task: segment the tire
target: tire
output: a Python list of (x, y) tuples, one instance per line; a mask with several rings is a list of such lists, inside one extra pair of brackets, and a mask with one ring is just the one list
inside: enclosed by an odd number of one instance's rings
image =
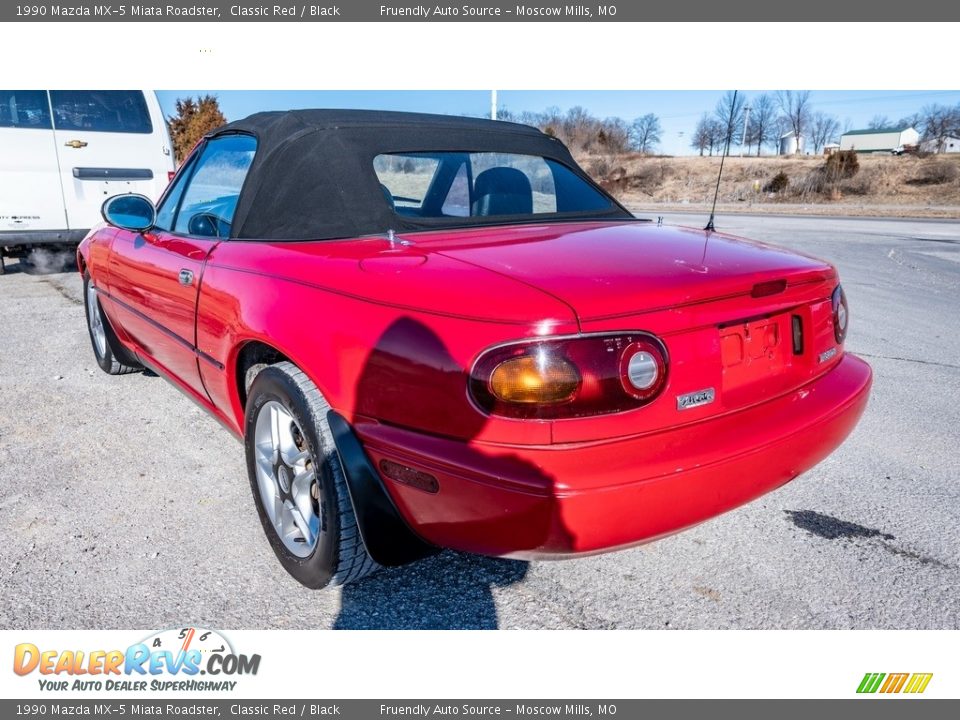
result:
[(121, 375), (141, 371), (142, 367), (128, 351), (121, 344), (102, 309), (95, 286), (88, 273), (84, 273), (84, 303), (86, 314), (88, 332), (97, 363), (102, 370), (111, 375)]
[(358, 530), (342, 467), (327, 420), (328, 404), (316, 387), (302, 371), (288, 361), (264, 367), (253, 380), (248, 395), (245, 416), (245, 442), (248, 476), (261, 524), (280, 563), (301, 584), (314, 589), (354, 582), (380, 569), (367, 552)]

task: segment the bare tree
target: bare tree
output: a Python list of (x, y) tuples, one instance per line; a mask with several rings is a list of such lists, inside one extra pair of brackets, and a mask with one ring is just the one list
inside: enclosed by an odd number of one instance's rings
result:
[(899, 119), (896, 124), (900, 128), (911, 128), (918, 129), (922, 127), (922, 118), (920, 113), (913, 113)]
[(572, 150), (577, 151), (589, 152), (597, 139), (597, 132), (596, 119), (590, 115), (588, 111), (581, 106), (573, 106), (560, 120), (560, 124), (557, 130), (557, 134)]
[(840, 129), (840, 124), (836, 117), (822, 112), (817, 112), (812, 114), (811, 118), (809, 135), (813, 146), (814, 152), (819, 154), (826, 144), (837, 140)]
[(943, 152), (947, 138), (960, 135), (960, 104), (954, 107), (934, 104), (923, 108), (920, 114), (923, 138), (933, 143), (937, 153)]
[(756, 142), (757, 148), (757, 156), (761, 155), (763, 146), (776, 141), (779, 137), (779, 124), (777, 120), (777, 105), (774, 97), (765, 93), (755, 98), (751, 108), (750, 123), (747, 138), (748, 148)]
[(649, 113), (634, 120), (631, 127), (631, 135), (634, 147), (641, 152), (645, 154), (651, 152), (658, 146), (661, 141), (662, 135), (662, 128), (658, 116), (652, 113)]
[(727, 126), (714, 118), (710, 118), (707, 125), (709, 154), (712, 156), (715, 149), (718, 153), (722, 152), (727, 135)]
[(615, 154), (621, 154), (627, 152), (630, 146), (631, 129), (624, 120), (618, 117), (609, 117), (601, 121), (598, 121), (598, 140), (604, 151)]
[(793, 132), (797, 140), (795, 154), (799, 154), (801, 150), (801, 140), (807, 129), (811, 114), (810, 91), (787, 91), (777, 91), (777, 104), (786, 122), (786, 127)]
[(716, 120), (723, 125), (725, 134), (729, 132), (731, 138), (737, 138), (742, 136), (744, 123), (744, 110), (747, 100), (746, 95), (733, 91), (727, 91), (717, 103), (714, 113)]
[(697, 125), (691, 137), (691, 147), (698, 150), (701, 157), (706, 149), (711, 146), (711, 133), (710, 128), (711, 120), (705, 112), (699, 120)]
[(877, 114), (872, 117), (867, 126), (868, 129), (875, 130), (885, 129), (891, 127), (891, 122), (888, 116)]

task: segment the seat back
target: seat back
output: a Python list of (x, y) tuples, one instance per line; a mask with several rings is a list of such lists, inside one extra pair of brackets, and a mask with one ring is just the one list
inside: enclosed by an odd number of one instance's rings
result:
[(475, 179), (472, 212), (473, 216), (489, 216), (531, 214), (533, 209), (532, 186), (527, 176), (517, 168), (497, 167), (482, 171)]

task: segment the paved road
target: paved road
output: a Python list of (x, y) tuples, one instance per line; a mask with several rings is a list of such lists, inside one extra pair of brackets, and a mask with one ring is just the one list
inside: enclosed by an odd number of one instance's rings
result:
[[(957, 223), (731, 216), (718, 219), (719, 228), (822, 256), (838, 263), (853, 311), (849, 347), (869, 359), (876, 372), (875, 395), (861, 424), (843, 448), (805, 476), (752, 504), (672, 538), (633, 550), (587, 559), (526, 564), (447, 553), (407, 568), (388, 571), (347, 589), (316, 592), (303, 589), (281, 571), (261, 534), (245, 477), (241, 445), (159, 378), (137, 375), (112, 379), (96, 369), (86, 335), (76, 275), (11, 273), (0, 280), (0, 468), (0, 628), (161, 628), (190, 622), (221, 628), (431, 627), (578, 628), (960, 628), (960, 227)], [(703, 217), (667, 216), (666, 221), (703, 225)]]

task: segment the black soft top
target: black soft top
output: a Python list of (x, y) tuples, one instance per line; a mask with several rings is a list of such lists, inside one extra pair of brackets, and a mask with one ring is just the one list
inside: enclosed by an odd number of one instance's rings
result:
[[(212, 138), (234, 133), (249, 134), (257, 138), (257, 149), (234, 213), (231, 236), (242, 239), (315, 240), (364, 236), (382, 233), (508, 223), (514, 218), (494, 217), (421, 218), (396, 214), (384, 197), (374, 166), (374, 159), (380, 154), (412, 152), (492, 152), (538, 155), (566, 166), (606, 196), (580, 169), (562, 142), (529, 126), (503, 121), (416, 113), (352, 110), (295, 110), (257, 113), (214, 130), (205, 137)], [(610, 211), (529, 216), (516, 221), (595, 218), (600, 219), (631, 218), (631, 214), (611, 198)]]

